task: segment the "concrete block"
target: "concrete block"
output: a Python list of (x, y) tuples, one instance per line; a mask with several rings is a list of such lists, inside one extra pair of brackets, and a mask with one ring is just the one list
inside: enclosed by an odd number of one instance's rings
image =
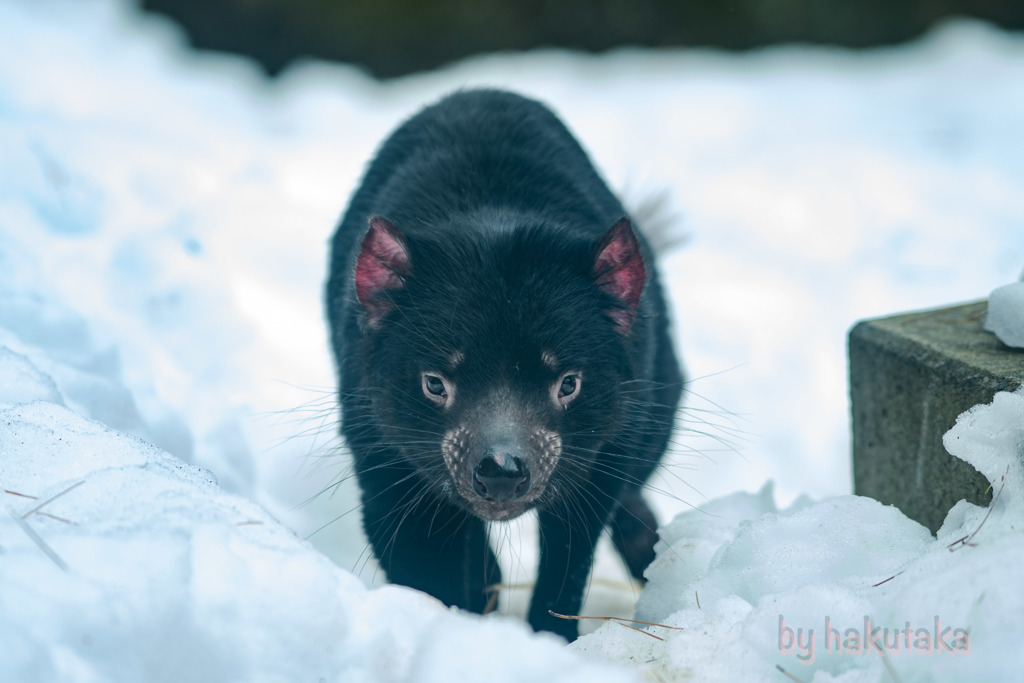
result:
[(934, 532), (940, 527), (948, 510), (961, 498), (983, 506), (992, 500), (987, 481), (970, 466), (948, 454), (942, 444), (942, 435), (955, 424), (957, 416), (976, 404), (990, 402), (997, 391), (1015, 391), (1024, 381), (1024, 350), (1009, 348), (982, 327), (987, 304), (983, 301), (938, 310), (918, 312), (859, 322), (849, 333), (849, 355), (853, 440), (854, 492), (893, 505)]

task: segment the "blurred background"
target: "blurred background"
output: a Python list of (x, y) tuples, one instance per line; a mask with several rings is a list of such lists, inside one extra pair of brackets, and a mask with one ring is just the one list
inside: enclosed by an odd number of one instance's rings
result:
[(916, 38), (941, 21), (954, 17), (977, 18), (1009, 30), (1024, 30), (1024, 2), (1018, 0), (418, 0), (142, 0), (143, 9), (171, 17), (182, 25), (195, 48), (241, 54), (254, 58), (268, 74), (275, 75), (299, 58), (316, 58), (359, 65), (378, 78), (389, 78), (432, 69), (478, 53), (552, 47), (597, 52), (620, 46), (663, 48), (676, 47), (709, 47), (744, 50), (780, 43), (803, 43), (861, 48), (896, 44)]

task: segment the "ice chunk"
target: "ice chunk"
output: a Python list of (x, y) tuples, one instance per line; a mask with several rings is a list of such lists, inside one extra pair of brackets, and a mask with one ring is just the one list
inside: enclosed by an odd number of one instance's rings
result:
[[(1011, 512), (1006, 515), (1008, 524), (1024, 514), (1024, 426), (1024, 386), (1013, 392), (997, 392), (991, 404), (975, 406), (959, 416), (954, 427), (943, 436), (943, 445), (951, 454), (970, 464), (990, 481), (994, 494), (1003, 489), (999, 503)], [(996, 520), (1001, 516), (993, 515)]]

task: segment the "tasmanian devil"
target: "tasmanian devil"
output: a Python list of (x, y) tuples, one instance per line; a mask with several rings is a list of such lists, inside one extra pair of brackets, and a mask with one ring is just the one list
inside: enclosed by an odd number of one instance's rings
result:
[(569, 130), (541, 103), (501, 90), (470, 90), (451, 95), (407, 120), (382, 144), (355, 192), (333, 239), (325, 306), (338, 370), (343, 433), (361, 490), (364, 531), (389, 580), (425, 591), (447, 604), (482, 613), (488, 605), (488, 590), (502, 578), (488, 539), (488, 521), (512, 519), (534, 508), (539, 518), (540, 562), (528, 618), (533, 628), (576, 638), (577, 624), (549, 613), (578, 614), (598, 537), (606, 526), (631, 573), (638, 579), (655, 554), (656, 522), (640, 491), (666, 449), (683, 380), (669, 336), (665, 304), (649, 248)]

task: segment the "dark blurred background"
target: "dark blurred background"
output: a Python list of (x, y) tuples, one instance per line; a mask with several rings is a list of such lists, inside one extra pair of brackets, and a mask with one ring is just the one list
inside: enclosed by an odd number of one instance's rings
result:
[(943, 19), (956, 16), (979, 18), (1011, 30), (1024, 30), (1024, 0), (141, 0), (145, 9), (172, 17), (184, 27), (194, 47), (253, 56), (268, 74), (277, 74), (296, 58), (309, 57), (359, 64), (376, 76), (386, 78), (434, 68), (476, 53), (544, 47), (561, 47), (596, 52), (619, 46), (688, 47), (698, 46), (742, 50), (774, 44), (795, 42), (860, 47), (896, 44), (918, 36)]

